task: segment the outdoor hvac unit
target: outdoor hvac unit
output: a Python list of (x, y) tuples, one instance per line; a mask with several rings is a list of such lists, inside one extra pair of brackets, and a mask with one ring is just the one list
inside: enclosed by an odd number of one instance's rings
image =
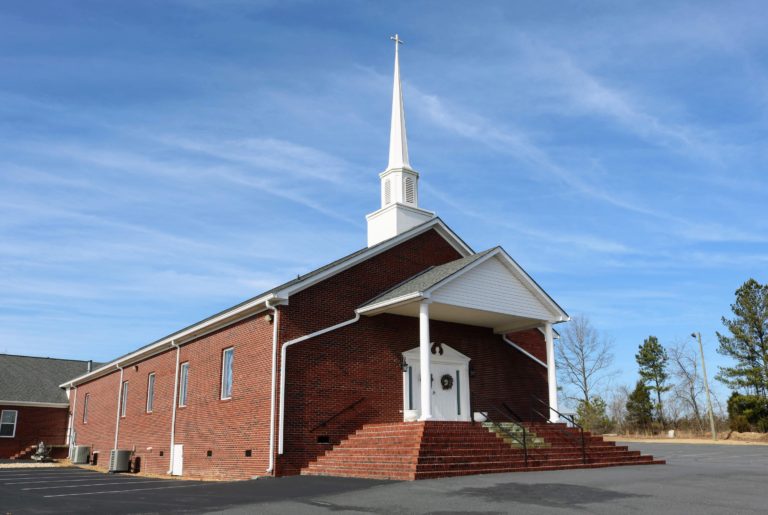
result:
[(120, 450), (112, 449), (110, 455), (109, 472), (128, 472), (130, 469), (130, 458), (133, 451), (127, 450)]
[(87, 464), (91, 449), (90, 446), (80, 445), (76, 445), (73, 450), (72, 461), (73, 464)]

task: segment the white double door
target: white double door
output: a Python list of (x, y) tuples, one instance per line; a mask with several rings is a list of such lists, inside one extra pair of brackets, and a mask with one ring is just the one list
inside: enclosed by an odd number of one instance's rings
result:
[[(443, 355), (431, 355), (431, 376), (432, 420), (441, 421), (469, 421), (469, 393), (468, 366), (469, 358), (443, 344)], [(421, 380), (420, 363), (418, 355), (419, 348), (404, 353), (407, 365), (407, 370), (404, 374), (404, 410), (417, 410), (421, 415)]]

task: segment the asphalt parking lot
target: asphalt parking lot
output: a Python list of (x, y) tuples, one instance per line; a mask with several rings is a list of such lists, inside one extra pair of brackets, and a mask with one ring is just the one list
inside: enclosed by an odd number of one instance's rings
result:
[(609, 514), (624, 512), (664, 514), (714, 514), (767, 513), (768, 446), (729, 446), (662, 444), (630, 445), (668, 460), (668, 465), (622, 467), (586, 470), (485, 475), (414, 482), (394, 482), (322, 477), (294, 477), (223, 483), (148, 478), (121, 474), (113, 475), (74, 468), (0, 469), (0, 513), (274, 513), (285, 514), (318, 513), (515, 513), (538, 514), (586, 513)]

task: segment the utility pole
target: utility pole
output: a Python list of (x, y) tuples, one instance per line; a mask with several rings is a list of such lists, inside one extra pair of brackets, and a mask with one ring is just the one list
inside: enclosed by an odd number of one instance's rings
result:
[(707, 400), (712, 437), (713, 441), (717, 441), (717, 437), (713, 412), (707, 375), (704, 354), (702, 340), (700, 332), (690, 334), (692, 337), (698, 339), (702, 364), (702, 370)]

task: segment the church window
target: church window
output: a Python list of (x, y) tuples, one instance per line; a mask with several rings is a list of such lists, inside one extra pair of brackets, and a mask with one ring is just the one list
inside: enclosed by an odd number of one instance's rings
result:
[(153, 409), (154, 398), (155, 372), (148, 374), (147, 398), (146, 411), (148, 413), (152, 413)]
[(178, 403), (179, 407), (183, 407), (187, 405), (188, 381), (189, 362), (181, 363), (180, 369), (179, 390), (179, 394)]
[(412, 204), (415, 203), (415, 195), (414, 180), (410, 177), (405, 177), (405, 201)]
[(233, 360), (234, 348), (229, 348), (222, 351), (222, 372), (221, 395), (221, 399), (230, 399), (232, 395), (233, 375)]
[(128, 381), (124, 381), (122, 384), (121, 402), (120, 409), (120, 417), (126, 417), (127, 404), (128, 386)]
[(88, 413), (89, 405), (90, 393), (87, 393), (84, 398), (83, 407), (83, 423), (87, 423), (88, 421)]

